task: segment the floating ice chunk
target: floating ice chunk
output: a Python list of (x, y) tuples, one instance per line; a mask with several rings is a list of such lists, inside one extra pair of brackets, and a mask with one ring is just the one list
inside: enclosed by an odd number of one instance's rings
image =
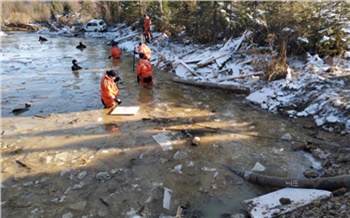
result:
[(331, 116), (327, 116), (326, 121), (330, 123), (334, 123), (338, 121), (339, 120), (338, 117), (334, 116), (335, 115), (329, 115)]
[(77, 176), (80, 180), (81, 179), (85, 177), (87, 173), (87, 171), (82, 171), (84, 172), (80, 172)]
[(163, 132), (152, 136), (155, 141), (162, 147), (163, 151), (168, 151), (173, 149), (172, 144), (171, 138), (168, 136), (169, 132)]
[(70, 211), (69, 213), (64, 214), (63, 213), (62, 218), (72, 218), (73, 216), (73, 215)]
[(215, 171), (216, 171), (216, 168), (214, 168), (202, 167), (201, 169), (204, 171), (210, 172)]
[(163, 206), (163, 208), (170, 210), (168, 209), (170, 209), (170, 205), (172, 194), (172, 190), (167, 188), (164, 188)]
[(181, 173), (182, 165), (183, 164), (178, 164), (180, 165), (176, 165), (173, 170), (169, 171), (172, 172), (177, 172), (181, 174), (182, 172)]
[(284, 134), (281, 138), (283, 140), (287, 140), (288, 141), (292, 140), (292, 136), (288, 133)]
[(309, 114), (312, 115), (316, 114), (317, 110), (318, 112), (319, 104), (312, 104), (308, 106), (304, 111)]
[(265, 169), (267, 168), (258, 162), (256, 162), (256, 163), (252, 169), (250, 170), (253, 171), (257, 171), (261, 172), (267, 170)]
[(321, 126), (325, 123), (325, 119), (322, 117), (318, 118), (315, 118), (315, 123), (316, 121), (317, 126)]
[(259, 104), (259, 105), (263, 103), (268, 101), (268, 97), (271, 96), (275, 96), (274, 91), (272, 88), (264, 88), (260, 90), (252, 93), (248, 96), (245, 98), (249, 101), (253, 103)]

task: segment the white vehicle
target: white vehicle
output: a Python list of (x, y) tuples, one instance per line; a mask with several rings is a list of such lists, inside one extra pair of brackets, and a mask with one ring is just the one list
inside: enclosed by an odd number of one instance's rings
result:
[(105, 21), (97, 19), (92, 19), (94, 20), (91, 20), (83, 26), (83, 29), (88, 32), (102, 32), (107, 30), (107, 23), (106, 25)]

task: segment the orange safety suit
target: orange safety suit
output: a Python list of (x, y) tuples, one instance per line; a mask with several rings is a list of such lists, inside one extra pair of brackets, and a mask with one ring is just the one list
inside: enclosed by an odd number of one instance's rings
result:
[(115, 99), (119, 98), (118, 97), (118, 92), (119, 94), (118, 88), (116, 84), (111, 77), (108, 76), (107, 73), (105, 73), (101, 80), (101, 85), (100, 83), (101, 91), (101, 99), (106, 107), (107, 108), (114, 108), (116, 105)]
[(146, 86), (153, 85), (152, 72), (152, 65), (149, 60), (145, 59), (141, 59), (140, 58), (139, 63), (136, 68), (136, 73), (139, 79), (140, 79), (140, 83), (142, 86)]
[(120, 57), (122, 53), (122, 50), (118, 47), (117, 46), (113, 46), (110, 50), (110, 53), (114, 60), (115, 59), (121, 58)]
[(144, 19), (144, 34), (147, 40), (149, 41), (151, 37), (150, 29), (151, 23), (151, 21), (149, 17), (147, 15)]
[(138, 50), (138, 54), (142, 53), (144, 54), (146, 59), (149, 60), (150, 60), (151, 56), (151, 51), (149, 47), (145, 44), (142, 43), (139, 47)]

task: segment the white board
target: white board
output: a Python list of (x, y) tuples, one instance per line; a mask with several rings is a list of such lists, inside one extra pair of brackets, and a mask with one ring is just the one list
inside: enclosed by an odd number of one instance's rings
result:
[[(332, 193), (328, 191), (313, 189), (289, 188), (285, 188), (250, 200), (245, 200), (244, 204), (248, 205), (252, 205), (254, 207), (250, 207), (249, 212), (252, 218), (261, 218), (276, 217), (284, 214), (311, 203), (314, 200), (318, 199), (322, 199), (330, 197)], [(288, 198), (292, 201), (290, 204), (282, 205), (278, 200), (283, 197), (284, 198)]]
[(138, 112), (139, 108), (139, 106), (117, 106), (111, 113), (111, 115), (134, 115)]

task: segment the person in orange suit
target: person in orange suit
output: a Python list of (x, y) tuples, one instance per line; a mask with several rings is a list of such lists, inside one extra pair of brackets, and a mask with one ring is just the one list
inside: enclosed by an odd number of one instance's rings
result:
[(118, 105), (121, 104), (121, 100), (119, 99), (118, 98), (119, 91), (117, 86), (115, 82), (119, 78), (114, 70), (109, 70), (111, 71), (106, 71), (101, 80), (100, 89), (101, 87), (101, 98), (102, 102), (106, 109), (107, 108), (114, 108)]
[(113, 59), (119, 59), (122, 53), (122, 50), (118, 47), (118, 43), (113, 43), (111, 49), (110, 48), (110, 53), (109, 60), (112, 56)]
[(144, 54), (140, 52), (139, 57), (140, 57), (139, 62), (136, 68), (137, 80), (137, 82), (141, 84), (141, 86), (145, 87), (148, 86), (153, 85), (152, 72), (152, 65), (149, 60), (146, 59)]
[(145, 14), (144, 17), (144, 25), (143, 32), (146, 39), (146, 42), (150, 43), (151, 38), (151, 34), (150, 29), (152, 23), (149, 17)]
[(139, 45), (137, 53), (136, 51), (133, 53), (138, 54), (143, 53), (145, 58), (145, 59), (150, 60), (151, 56), (151, 51), (149, 47), (145, 44), (140, 42)]

